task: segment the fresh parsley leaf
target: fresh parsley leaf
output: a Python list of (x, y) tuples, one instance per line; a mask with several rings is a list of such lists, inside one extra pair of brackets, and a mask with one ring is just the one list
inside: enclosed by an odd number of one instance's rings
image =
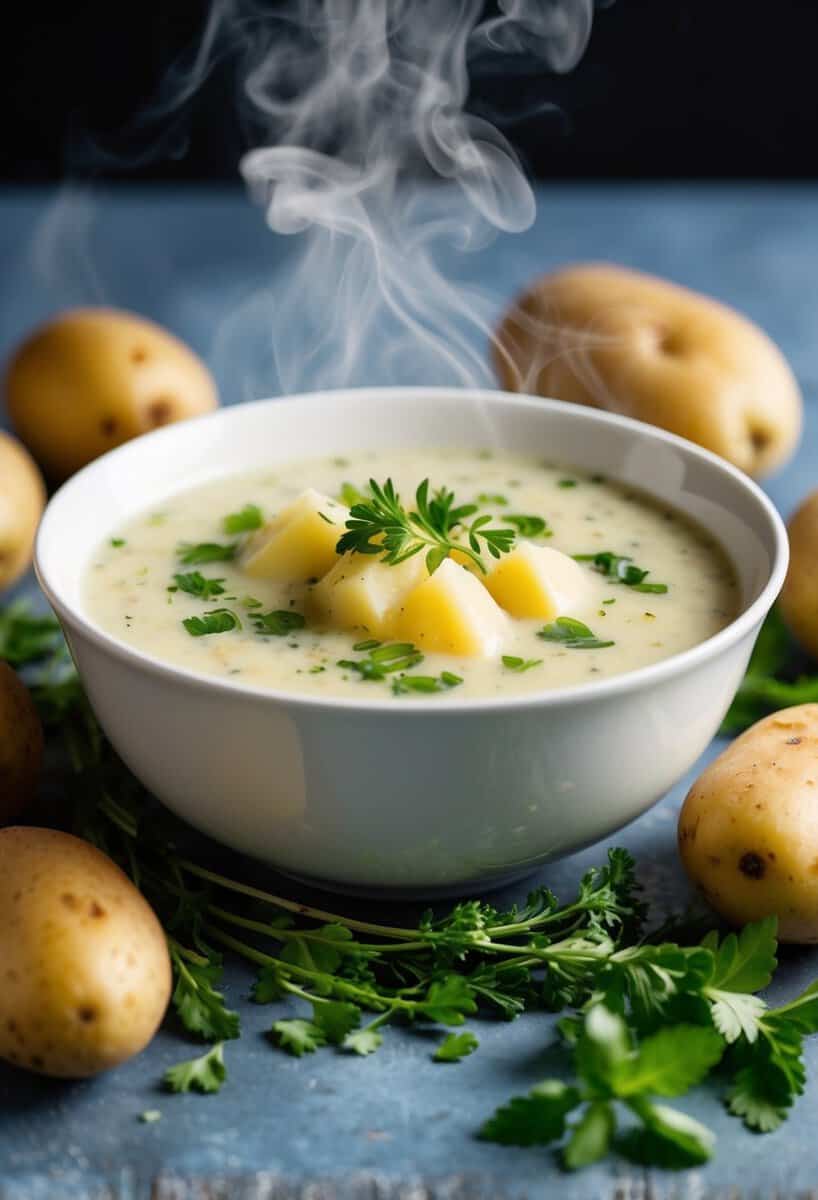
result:
[(729, 933), (720, 943), (716, 932), (707, 935), (701, 944), (715, 955), (713, 971), (704, 992), (711, 1005), (714, 1024), (728, 1042), (733, 1042), (743, 1035), (750, 1042), (755, 1041), (761, 1019), (767, 1007), (764, 1001), (752, 994), (768, 986), (777, 964), (777, 919), (773, 916), (746, 926), (739, 934)]
[(487, 506), (507, 506), (509, 502), (506, 496), (496, 493), (484, 493), (478, 495), (477, 500), (480, 505)]
[(279, 967), (274, 964), (268, 964), (261, 967), (252, 987), (251, 998), (256, 1004), (267, 1004), (281, 999), (286, 995)]
[(347, 1036), (357, 1029), (360, 1022), (361, 1010), (357, 1005), (348, 1002), (328, 1000), (320, 1003), (314, 1002), (312, 1024), (320, 1029), (330, 1043), (341, 1045), (345, 1043)]
[(139, 1118), (140, 1122), (147, 1124), (155, 1123), (161, 1120), (162, 1114), (160, 1110), (153, 1109), (151, 1110), (146, 1110), (139, 1114)]
[(703, 1124), (686, 1114), (665, 1105), (652, 1104), (644, 1100), (633, 1106), (646, 1128), (628, 1134), (620, 1142), (620, 1147), (626, 1156), (639, 1163), (675, 1168), (701, 1164), (711, 1158), (716, 1136)]
[(379, 648), (382, 643), (376, 639), (368, 639), (354, 644), (352, 648), (354, 652), (364, 652)]
[(177, 589), (206, 601), (225, 592), (224, 584), (224, 578), (206, 578), (198, 571), (187, 573), (176, 573), (173, 577), (175, 585)]
[(638, 592), (656, 594), (665, 594), (668, 590), (667, 584), (643, 582), (650, 572), (635, 565), (631, 557), (607, 551), (573, 555), (576, 562), (590, 562), (595, 570), (614, 582), (620, 583)]
[[(345, 659), (338, 661), (337, 665), (343, 669), (356, 671), (364, 681), (383, 681), (389, 674), (407, 670), (423, 661), (424, 655), (411, 643), (391, 643), (384, 645), (377, 643), (370, 649), (366, 658), (358, 660)], [(366, 643), (357, 643), (361, 649)]]
[(261, 527), (263, 523), (263, 517), (261, 509), (256, 504), (246, 504), (240, 511), (226, 516), (223, 520), (223, 531), (229, 535), (234, 535), (255, 530)]
[(447, 1035), (438, 1047), (432, 1058), (437, 1062), (457, 1062), (474, 1052), (479, 1046), (478, 1040), (469, 1030), (458, 1034), (452, 1033)]
[(296, 1057), (301, 1057), (306, 1053), (312, 1053), (327, 1043), (327, 1038), (323, 1030), (317, 1025), (310, 1021), (303, 1019), (284, 1019), (274, 1023), (271, 1034), (276, 1044)]
[(242, 598), (240, 602), (245, 609), (255, 609), (263, 607), (263, 601), (249, 595)]
[(112, 548), (120, 548), (126, 545), (126, 539), (120, 538), (110, 538), (110, 544)]
[(477, 1011), (477, 1007), (472, 990), (463, 975), (449, 974), (442, 979), (432, 982), (422, 1003), (422, 1013), (428, 1018), (441, 1024), (454, 1026), (463, 1024), (466, 1015), (471, 1015)]
[(226, 1078), (222, 1043), (217, 1043), (202, 1056), (176, 1064), (165, 1071), (164, 1084), (167, 1089), (175, 1093), (185, 1093), (193, 1090), (203, 1093), (215, 1093), (219, 1091)]
[(238, 543), (221, 544), (215, 543), (180, 543), (177, 549), (177, 555), (182, 563), (186, 565), (193, 565), (219, 561), (231, 561), (235, 558), (238, 548)]
[(503, 655), (502, 660), (503, 666), (507, 669), (514, 672), (521, 673), (542, 664), (542, 659), (525, 659), (519, 656)]
[(313, 931), (310, 938), (297, 937), (288, 939), (280, 954), (281, 961), (324, 974), (330, 975), (337, 971), (347, 954), (355, 951), (353, 934), (347, 927), (339, 923), (324, 925)]
[(552, 531), (548, 527), (546, 520), (538, 515), (508, 514), (500, 518), (505, 522), (515, 527), (519, 536), (526, 538), (547, 537), (552, 535)]
[(343, 1048), (351, 1051), (361, 1056), (367, 1056), (375, 1052), (381, 1045), (383, 1041), (383, 1035), (374, 1029), (368, 1028), (361, 1030), (357, 1030), (346, 1035), (342, 1044)]
[[(414, 510), (408, 511), (404, 508), (391, 480), (387, 479), (383, 486), (370, 479), (371, 499), (353, 505), (346, 521), (346, 531), (337, 542), (338, 554), (349, 552), (382, 556), (385, 564), (396, 565), (424, 551), (428, 571), (432, 574), (453, 549), (467, 555), (481, 571), (486, 571), (479, 554), (486, 552), (497, 559), (511, 548), (516, 534), (510, 530), (485, 528), (492, 521), (490, 516), (474, 517), (478, 505), (470, 504), (455, 506), (454, 493), (444, 487), (429, 495), (429, 479), (424, 480), (416, 490)], [(466, 535), (462, 541), (455, 540), (457, 532)]]
[(339, 499), (346, 507), (351, 508), (355, 505), (366, 504), (370, 498), (368, 491), (359, 489), (353, 484), (349, 482), (343, 482), (341, 486)]
[(615, 1115), (612, 1105), (605, 1101), (594, 1101), (588, 1105), (584, 1114), (576, 1124), (571, 1127), (570, 1136), (563, 1152), (563, 1163), (568, 1170), (576, 1170), (594, 1163), (605, 1157), (609, 1150), (615, 1129)]
[(538, 632), (537, 636), (545, 640), (560, 643), (568, 648), (589, 649), (597, 649), (604, 648), (614, 645), (613, 641), (599, 639), (586, 624), (574, 618), (564, 616), (556, 618), (555, 622), (546, 625)]
[(219, 608), (206, 613), (201, 616), (194, 616), (183, 619), (182, 623), (187, 632), (192, 636), (197, 637), (227, 632), (242, 628), (241, 622), (235, 611), (225, 608)]
[(215, 987), (221, 978), (222, 968), (219, 959), (194, 961), (171, 944), (171, 957), (174, 969), (175, 981), (172, 1004), (183, 1026), (188, 1032), (208, 1041), (222, 1041), (237, 1038), (240, 1034), (240, 1019), (238, 1013), (227, 1008), (224, 997)]
[(255, 613), (250, 615), (256, 630), (259, 634), (283, 637), (294, 631), (304, 628), (306, 623), (302, 614), (292, 610), (274, 610), (264, 614)]
[(61, 630), (58, 622), (51, 616), (38, 616), (33, 613), (29, 604), (19, 600), (0, 610), (0, 659), (13, 667), (20, 667), (54, 654), (63, 646)]
[(505, 1145), (527, 1146), (546, 1145), (562, 1137), (565, 1131), (566, 1116), (580, 1104), (582, 1097), (579, 1090), (556, 1080), (550, 1080), (534, 1088), (527, 1096), (515, 1097), (495, 1112), (480, 1129), (479, 1135), (481, 1139)]
[(571, 478), (563, 478), (558, 481), (558, 487), (564, 489), (574, 488), (574, 487), (578, 486), (578, 480)]
[(679, 1024), (662, 1029), (642, 1041), (636, 1050), (614, 1068), (611, 1079), (612, 1090), (617, 1097), (625, 1098), (636, 1094), (647, 1093), (669, 1097), (682, 1095), (702, 1080), (723, 1055), (725, 1042), (714, 1029), (704, 1026)]

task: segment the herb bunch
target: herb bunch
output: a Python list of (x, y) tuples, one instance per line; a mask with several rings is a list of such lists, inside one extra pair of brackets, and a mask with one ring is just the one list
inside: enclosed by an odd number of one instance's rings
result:
[(187, 853), (188, 829), (153, 802), (114, 754), (96, 723), (54, 623), (17, 607), (0, 612), (0, 646), (26, 673), (47, 732), (62, 737), (70, 766), (66, 781), (75, 832), (93, 842), (122, 866), (156, 910), (165, 929), (174, 972), (173, 1011), (185, 1032), (208, 1045), (202, 1054), (169, 1069), (164, 1082), (171, 1091), (217, 1092), (227, 1077), (225, 1044), (241, 1035), (241, 1022), (220, 991), (224, 953), (253, 965), (256, 975), (251, 997), (260, 1006), (294, 1000), (303, 1011), (271, 1020), (270, 1042), (299, 1058), (328, 1047), (365, 1057), (375, 1052), (394, 1023), (451, 1028), (432, 1056), (439, 1062), (455, 1062), (476, 1051), (477, 1037), (462, 1025), (480, 1013), (510, 1020), (529, 1010), (570, 1011), (558, 1023), (564, 1061), (561, 1075), (504, 1104), (481, 1129), (481, 1137), (518, 1146), (559, 1144), (565, 1167), (578, 1168), (615, 1150), (632, 1158), (674, 1166), (701, 1162), (712, 1152), (713, 1136), (705, 1127), (663, 1101), (686, 1092), (718, 1068), (727, 1082), (726, 1104), (749, 1128), (765, 1133), (779, 1126), (805, 1086), (803, 1038), (818, 1030), (818, 982), (779, 1008), (770, 1008), (758, 994), (769, 984), (776, 966), (776, 921), (769, 918), (721, 939), (715, 932), (695, 941), (679, 927), (644, 936), (645, 910), (628, 853), (613, 848), (604, 866), (586, 872), (573, 899), (562, 904), (547, 887), (534, 889), (523, 904), (503, 911), (480, 900), (463, 901), (441, 916), (429, 911), (406, 928), (350, 918), (292, 901), (214, 871)]
[(818, 702), (818, 674), (802, 673), (803, 667), (788, 631), (778, 610), (774, 607), (766, 618), (758, 637), (745, 676), (725, 717), (722, 727), (723, 733), (737, 733), (745, 729), (762, 717), (778, 709), (810, 702)]
[[(458, 551), (470, 558), (481, 572), (486, 572), (480, 553), (486, 552), (496, 559), (511, 549), (516, 536), (514, 529), (490, 528), (491, 515), (474, 516), (480, 506), (476, 504), (455, 505), (455, 494), (444, 486), (430, 494), (429, 480), (425, 479), (416, 489), (414, 510), (406, 510), (390, 478), (382, 485), (370, 479), (371, 498), (365, 498), (352, 505), (344, 533), (337, 543), (337, 552), (341, 554), (350, 551), (368, 555), (381, 555), (387, 564), (396, 565), (424, 551), (427, 569), (431, 575), (452, 551)], [(456, 540), (458, 533), (463, 535), (463, 541)]]

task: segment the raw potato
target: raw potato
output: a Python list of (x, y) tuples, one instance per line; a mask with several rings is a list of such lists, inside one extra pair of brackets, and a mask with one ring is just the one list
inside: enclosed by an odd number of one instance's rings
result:
[[(43, 757), (43, 735), (41, 723), (28, 690), (11, 667), (0, 660), (0, 826), (18, 819), (35, 797)], [(2, 987), (2, 974), (0, 970), (0, 987)]]
[(45, 487), (38, 468), (22, 444), (0, 430), (0, 591), (12, 585), (30, 566), (35, 536), (46, 498)]
[(715, 910), (732, 923), (741, 924), (777, 914), (780, 939), (787, 942), (818, 943), (818, 704), (806, 704), (779, 711), (761, 720), (743, 734), (703, 772), (686, 797), (680, 816), (678, 831), (680, 856), (688, 874)]
[(799, 388), (785, 359), (762, 330), (735, 311), (703, 295), (652, 276), (606, 264), (585, 264), (567, 268), (539, 279), (507, 313), (497, 335), (493, 358), (500, 380), (506, 388), (589, 405), (630, 416), (664, 428), (716, 452), (750, 474), (760, 476), (782, 465), (793, 453), (801, 433), (802, 403)]
[(11, 827), (0, 831), (0, 1058), (43, 1074), (70, 1078), (90, 1076), (121, 1063), (142, 1050), (153, 1037), (167, 1006), (171, 985), (170, 961), (162, 927), (143, 897), (114, 863), (88, 843), (64, 833), (41, 828)]
[(21, 346), (9, 364), (5, 381), (5, 401), (15, 429), (50, 478), (60, 481), (110, 449), (155, 428), (212, 410), (219, 404), (215, 384), (204, 364), (186, 345), (154, 323), (126, 312), (105, 308), (71, 310), (40, 328)]
[(812, 656), (818, 659), (818, 489), (809, 495), (790, 519), (788, 526), (791, 557), (787, 577), (779, 599), (780, 610), (796, 638)]

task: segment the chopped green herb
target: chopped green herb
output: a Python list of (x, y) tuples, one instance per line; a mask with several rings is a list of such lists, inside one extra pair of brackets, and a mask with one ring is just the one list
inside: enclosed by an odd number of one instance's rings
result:
[(415, 675), (400, 675), (392, 681), (392, 688), (393, 694), (398, 695), (412, 693), (439, 693), (457, 686), (463, 682), (463, 678), (445, 670), (439, 677)]
[(382, 681), (391, 673), (407, 670), (423, 661), (423, 655), (412, 643), (392, 643), (385, 645), (379, 645), (371, 650), (366, 658), (358, 660), (345, 659), (338, 661), (337, 665), (341, 668), (357, 672), (364, 681)]
[(593, 569), (615, 582), (621, 583), (635, 591), (644, 593), (663, 594), (668, 591), (668, 585), (659, 583), (643, 583), (650, 570), (637, 567), (629, 556), (619, 555), (609, 551), (603, 551), (586, 554), (573, 555), (576, 562), (588, 562), (592, 564)]
[(217, 561), (230, 561), (235, 558), (238, 548), (238, 543), (223, 544), (213, 543), (200, 543), (196, 544), (182, 543), (177, 547), (177, 554), (183, 564), (190, 565), (207, 563)]
[(224, 578), (206, 578), (198, 571), (187, 573), (178, 573), (173, 576), (175, 583), (176, 589), (198, 597), (203, 600), (208, 600), (216, 596), (224, 594)]
[(179, 1063), (167, 1070), (164, 1076), (164, 1084), (167, 1089), (175, 1093), (184, 1093), (194, 1090), (203, 1093), (214, 1093), (219, 1091), (226, 1078), (226, 1068), (224, 1062), (222, 1043), (217, 1043), (202, 1056)]
[(369, 495), (368, 491), (361, 491), (356, 486), (349, 482), (345, 482), (341, 484), (340, 495), (340, 499), (343, 504), (349, 508), (357, 504), (367, 503), (369, 499)]
[(382, 643), (376, 639), (368, 639), (354, 644), (352, 648), (354, 652), (363, 652), (375, 649), (381, 646)]
[(110, 545), (114, 548), (119, 548), (126, 545), (126, 539), (122, 538), (110, 538)]
[(324, 672), (327, 668), (323, 665), (315, 665), (310, 668), (308, 673), (315, 674)]
[(432, 1058), (437, 1062), (457, 1062), (474, 1052), (479, 1046), (478, 1039), (469, 1030), (458, 1034), (454, 1033), (448, 1034), (438, 1047)]
[(482, 505), (486, 505), (507, 506), (509, 502), (507, 498), (503, 494), (489, 493), (480, 493), (477, 498), (478, 503)]
[(545, 640), (560, 643), (568, 648), (591, 649), (605, 648), (614, 645), (614, 641), (602, 641), (582, 622), (576, 619), (562, 616), (557, 618), (555, 622), (545, 626), (538, 632), (537, 636)]
[(246, 504), (240, 511), (226, 516), (223, 520), (223, 531), (229, 535), (234, 535), (255, 530), (261, 527), (263, 523), (263, 517), (261, 509), (256, 504)]
[(191, 636), (198, 637), (207, 635), (227, 632), (242, 628), (241, 621), (232, 610), (225, 608), (210, 611), (200, 616), (194, 616), (187, 618), (182, 621), (183, 626)]
[(527, 660), (519, 656), (503, 655), (502, 660), (503, 665), (509, 670), (519, 673), (529, 670), (541, 664), (543, 660), (539, 659), (533, 659)]
[(514, 526), (521, 537), (528, 538), (552, 536), (552, 532), (549, 528), (544, 518), (533, 515), (514, 514), (503, 516), (502, 520)]
[(325, 523), (332, 525), (337, 524), (328, 515), (319, 510), (318, 515)]
[(615, 598), (609, 598), (602, 601), (601, 603), (606, 606), (615, 604), (616, 601)]
[[(486, 528), (492, 517), (485, 515), (466, 523), (477, 511), (478, 505), (470, 504), (454, 507), (454, 492), (442, 487), (429, 496), (429, 479), (424, 480), (415, 491), (416, 510), (405, 510), (390, 478), (382, 486), (370, 479), (371, 499), (352, 506), (346, 522), (346, 530), (336, 546), (339, 555), (349, 551), (371, 555), (381, 555), (387, 564), (396, 565), (423, 551), (428, 572), (432, 574), (452, 550), (457, 550), (471, 558), (481, 571), (486, 572), (479, 553), (487, 552), (496, 559), (510, 550), (515, 536), (511, 530)], [(452, 536), (459, 530), (467, 535), (462, 543)]]
[(152, 1109), (154, 1110), (144, 1110), (139, 1116), (140, 1122), (147, 1124), (155, 1123), (161, 1120), (162, 1115), (160, 1110)]
[(244, 596), (240, 602), (245, 609), (253, 609), (263, 607), (263, 602), (252, 596)]
[(58, 650), (68, 659), (58, 622), (51, 616), (36, 616), (27, 602), (19, 600), (0, 610), (0, 659), (14, 667), (23, 665), (47, 656), (53, 656)]
[(558, 481), (558, 487), (565, 489), (573, 488), (578, 486), (578, 481), (573, 478), (563, 478)]
[(275, 636), (285, 636), (295, 630), (305, 628), (305, 619), (303, 615), (292, 610), (276, 610), (263, 614), (250, 614), (257, 633)]

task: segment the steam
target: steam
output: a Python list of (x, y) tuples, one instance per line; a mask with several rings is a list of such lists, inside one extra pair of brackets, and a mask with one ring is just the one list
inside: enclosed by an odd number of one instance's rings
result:
[(283, 13), (271, 12), (261, 0), (215, 0), (195, 54), (170, 73), (150, 113), (141, 114), (140, 129), (161, 132), (136, 158), (179, 147), (179, 117), (215, 66), (229, 61), (235, 68), (238, 109), (251, 150), (241, 159), (240, 172), (273, 233), (293, 239), (288, 257), (268, 286), (227, 319), (214, 352), (226, 364), (251, 329), (268, 349), (244, 387), (253, 394), (386, 383), (493, 385), (486, 349), (496, 302), (489, 292), (458, 283), (466, 256), (482, 249), (497, 235), (524, 231), (535, 219), (535, 199), (522, 165), (498, 124), (513, 116), (513, 105), (494, 122), (468, 111), (470, 75), (516, 64), (521, 73), (570, 70), (581, 57), (591, 32), (593, 0), (498, 0), (496, 14), (484, 20), (484, 0), (293, 0)]

